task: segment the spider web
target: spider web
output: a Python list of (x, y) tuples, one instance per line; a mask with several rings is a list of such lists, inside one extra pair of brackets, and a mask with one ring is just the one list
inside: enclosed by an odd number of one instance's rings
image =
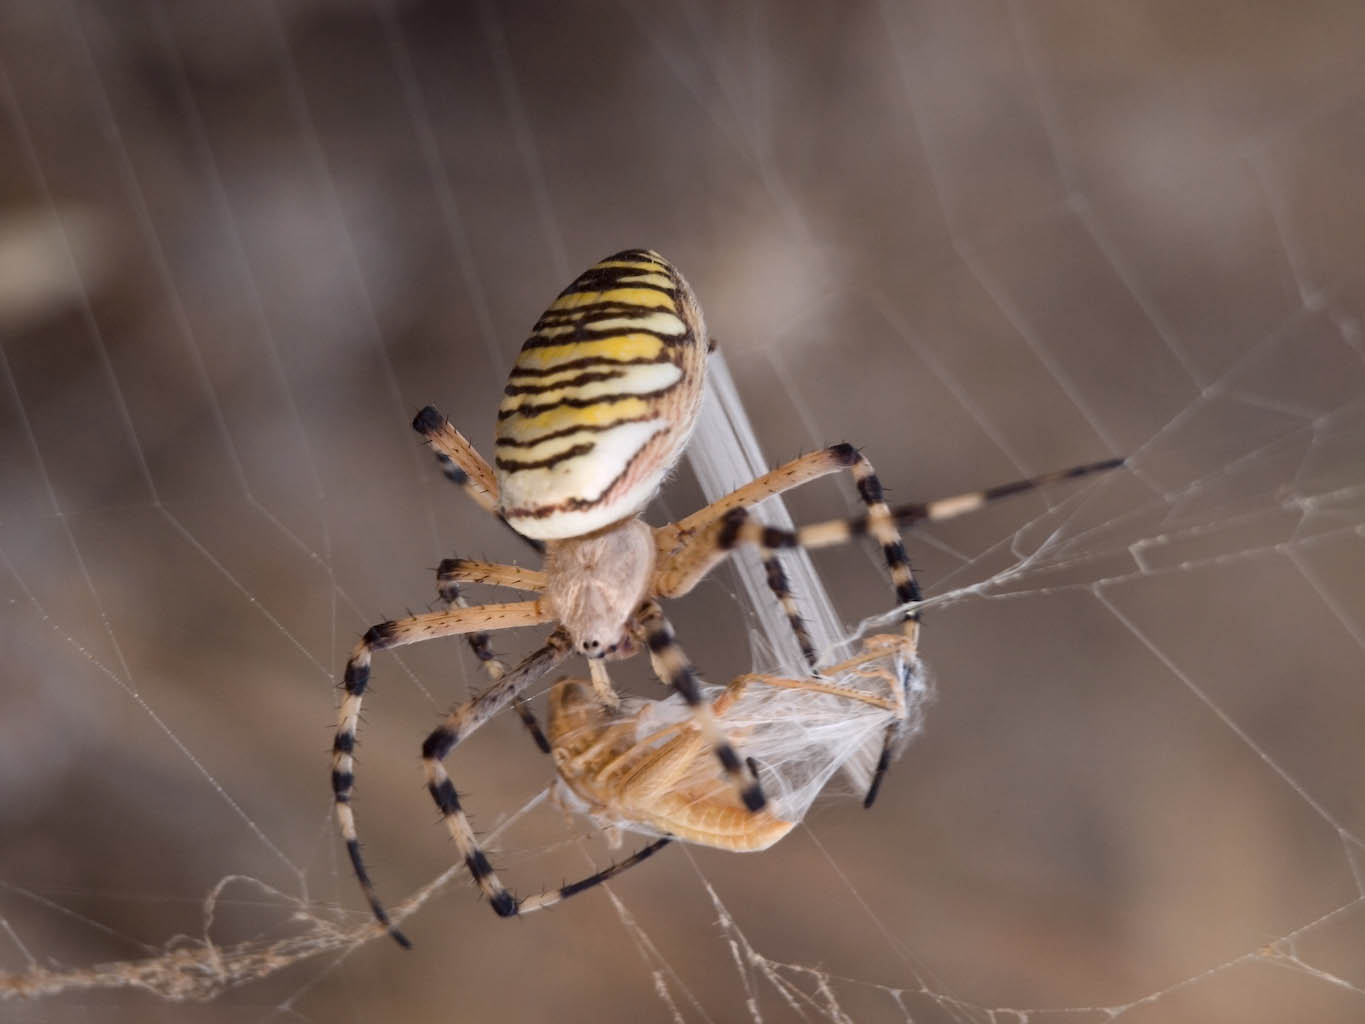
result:
[[(0, 4), (0, 356), (0, 815), (0, 990), (9, 1020), (544, 1019), (1003, 1021), (1359, 1020), (1365, 1003), (1365, 586), (1365, 339), (1360, 331), (1365, 117), (1358, 5), (706, 4), (577, 6), (356, 2), (89, 4)], [(442, 711), (482, 685), (477, 665), (458, 642), (379, 657), (363, 731), (356, 812), (382, 893), (409, 907), (413, 954), (374, 939), (332, 825), (325, 777), (335, 684), (353, 640), (370, 623), (425, 606), (441, 556), (525, 559), (526, 553), (443, 482), (406, 426), (416, 408), (434, 401), (486, 452), (502, 381), (529, 322), (582, 265), (634, 244), (659, 248), (693, 281), (768, 460), (847, 438), (863, 448), (896, 501), (925, 500), (1120, 453), (1130, 465), (1105, 479), (1012, 500), (910, 536), (911, 556), (930, 597), (922, 643), (938, 698), (872, 811), (831, 799), (773, 850), (748, 857), (676, 846), (603, 890), (517, 924), (496, 923), (456, 869), (416, 770), (417, 745)], [(581, 821), (568, 825), (540, 799), (551, 768), (505, 715), (461, 746), (450, 768), (507, 880), (522, 892), (585, 874), (612, 855)], [(706, 677), (719, 683), (755, 664), (754, 612), (730, 571), (668, 608), (680, 638)], [(850, 549), (814, 559), (845, 624), (887, 611), (878, 553)], [(798, 523), (856, 511), (849, 487), (820, 483), (790, 497)], [(706, 500), (684, 470), (649, 515), (660, 523)], [(508, 658), (531, 649), (530, 632), (496, 639)], [(659, 695), (636, 665), (625, 684)]]

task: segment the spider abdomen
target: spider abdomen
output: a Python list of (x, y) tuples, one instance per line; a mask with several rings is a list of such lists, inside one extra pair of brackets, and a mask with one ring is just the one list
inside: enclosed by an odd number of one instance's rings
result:
[(517, 358), (499, 409), (495, 452), (501, 514), (524, 536), (545, 540), (582, 536), (635, 514), (649, 501), (679, 457), (694, 425), (701, 397), (708, 342), (700, 309), (687, 283), (668, 261), (650, 250), (627, 250), (602, 260), (579, 276), (540, 317)]

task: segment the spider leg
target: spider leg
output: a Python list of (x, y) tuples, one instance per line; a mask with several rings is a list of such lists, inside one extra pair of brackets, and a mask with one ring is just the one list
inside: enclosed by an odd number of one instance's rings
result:
[(896, 752), (896, 741), (897, 735), (889, 728), (880, 751), (871, 782), (863, 800), (863, 809), (870, 809), (877, 797), (882, 784)]
[[(856, 537), (871, 534), (882, 546), (900, 605), (912, 604), (921, 600), (921, 592), (909, 564), (896, 524), (947, 520), (976, 510), (997, 500), (1057, 482), (1083, 477), (1122, 466), (1125, 460), (1113, 459), (1074, 467), (926, 503), (910, 503), (890, 510), (885, 503), (881, 486), (869, 464), (858, 454), (852, 466), (860, 493), (869, 510), (864, 516), (803, 526), (792, 532), (754, 522), (744, 507), (731, 507), (687, 548), (678, 553), (669, 569), (674, 584), (686, 592), (738, 543), (752, 543), (760, 548), (765, 558), (781, 548), (813, 549), (843, 544)], [(906, 633), (914, 651), (918, 628), (918, 613), (912, 608), (905, 613)]]
[[(904, 554), (898, 533), (887, 532), (888, 523), (912, 524), (921, 521), (942, 521), (971, 512), (1000, 499), (1058, 482), (1110, 470), (1125, 464), (1123, 458), (1100, 461), (926, 503), (911, 503), (890, 509), (885, 505), (880, 484), (861, 456), (853, 468), (859, 481), (859, 491), (870, 510), (863, 516), (814, 524), (787, 531), (753, 521), (744, 507), (733, 506), (678, 553), (667, 570), (672, 593), (685, 593), (738, 543), (753, 543), (766, 554), (784, 548), (814, 549), (842, 544), (869, 533), (882, 543), (901, 604), (920, 600), (919, 589)], [(857, 473), (859, 464), (867, 466), (861, 475)]]
[[(1124, 458), (1099, 461), (925, 503), (911, 503), (887, 509), (876, 474), (857, 451), (849, 465), (858, 481), (859, 493), (870, 510), (862, 516), (819, 523), (788, 532), (749, 520), (746, 509), (753, 503), (834, 471), (830, 459), (850, 446), (838, 445), (803, 457), (772, 471), (674, 525), (657, 530), (661, 566), (656, 572), (655, 593), (672, 598), (687, 593), (739, 543), (754, 543), (767, 558), (781, 548), (798, 547), (812, 549), (837, 545), (870, 533), (882, 542), (888, 562), (902, 562), (903, 550), (886, 525), (910, 525), (922, 521), (942, 521), (971, 512), (1000, 499), (1059, 482), (1104, 472), (1125, 465)], [(903, 572), (891, 571), (902, 604), (916, 600), (918, 587), (906, 560)], [(770, 584), (774, 589), (786, 579), (770, 572)]]
[(645, 634), (652, 665), (659, 678), (681, 694), (691, 711), (699, 733), (713, 751), (744, 805), (751, 812), (761, 811), (767, 802), (757, 778), (748, 771), (719, 725), (710, 705), (703, 696), (693, 667), (675, 638), (673, 631), (656, 602), (648, 601), (638, 617)]
[(1092, 463), (1079, 465), (984, 489), (926, 503), (912, 503), (898, 506), (892, 510), (892, 515), (899, 524), (907, 526), (920, 521), (938, 521), (953, 518), (981, 508), (1003, 498), (1060, 482), (1108, 471), (1126, 465), (1126, 458), (1113, 458)]
[[(469, 604), (460, 592), (459, 581), (483, 583), (539, 592), (544, 590), (544, 573), (495, 563), (453, 558), (442, 560), (437, 573), (438, 596), (448, 610), (453, 607), (468, 608)], [(493, 654), (488, 632), (468, 633), (467, 641), (491, 682), (495, 683), (506, 674), (506, 665)], [(541, 752), (550, 753), (550, 746), (533, 713), (523, 699), (516, 697), (512, 706)]]
[(814, 670), (818, 663), (818, 653), (805, 622), (800, 613), (785, 570), (775, 552), (764, 550), (760, 556), (765, 572), (766, 583), (778, 600), (786, 616), (806, 663)]
[[(756, 683), (777, 688), (802, 690), (829, 694), (898, 713), (898, 718), (887, 726), (873, 777), (863, 801), (864, 808), (869, 808), (875, 799), (888, 768), (896, 753), (897, 742), (904, 733), (905, 702), (904, 691), (909, 679), (898, 680), (889, 697), (880, 697), (858, 689), (816, 678), (789, 678), (766, 674), (753, 673), (735, 678), (712, 704), (717, 716), (723, 716), (742, 695), (749, 684)], [(886, 656), (890, 645), (868, 643), (861, 654), (824, 670), (831, 677)], [(917, 672), (919, 663), (911, 657), (906, 672)], [(887, 638), (895, 643), (909, 644), (904, 638)]]
[[(370, 628), (353, 650), (347, 663), (342, 682), (345, 692), (338, 711), (338, 725), (334, 740), (331, 776), (336, 820), (357, 878), (376, 919), (386, 926), (390, 925), (389, 918), (380, 901), (362, 859), (354, 815), (350, 803), (354, 785), (356, 734), (363, 697), (368, 684), (372, 653), (431, 639), (479, 631), (537, 624), (548, 620), (551, 616), (539, 600), (515, 603), (487, 605), (428, 613), (378, 624)], [(397, 930), (390, 929), (396, 940), (406, 946), (408, 941)]]
[[(924, 521), (941, 521), (971, 512), (1000, 499), (1054, 483), (1104, 472), (1124, 465), (1125, 459), (1103, 460), (926, 503), (912, 503), (888, 509), (872, 467), (859, 455), (850, 465), (868, 511), (864, 516), (815, 524), (788, 531), (762, 525), (750, 518), (745, 505), (832, 471), (819, 457), (833, 454), (847, 446), (836, 446), (821, 453), (812, 453), (762, 477), (679, 523), (673, 537), (660, 533), (661, 567), (656, 574), (656, 592), (668, 597), (688, 592), (738, 543), (758, 545), (767, 565), (780, 548), (812, 549), (837, 545), (867, 534), (874, 536), (883, 548), (900, 605), (913, 605), (922, 598), (895, 525)], [(894, 724), (888, 728), (864, 806), (872, 806), (903, 731)], [(905, 684), (919, 670), (916, 658), (919, 618), (914, 606), (905, 612), (905, 635), (911, 649)], [(775, 579), (770, 570), (769, 584), (782, 597), (778, 584), (785, 582), (785, 573)], [(670, 552), (666, 546), (671, 539), (677, 544)]]
[[(849, 467), (857, 452), (849, 444), (839, 444), (800, 457), (770, 471), (673, 525), (663, 527), (658, 531), (661, 551), (666, 551), (670, 545), (703, 532), (732, 509), (750, 507), (767, 498)], [(774, 552), (766, 551), (761, 555), (767, 583), (782, 607), (805, 660), (813, 668), (817, 666), (818, 656), (780, 560)], [(711, 567), (712, 563), (700, 569), (698, 576), (672, 570), (666, 578), (661, 572), (656, 591), (665, 596), (677, 596), (691, 589)]]
[(502, 522), (522, 541), (538, 552), (545, 551), (542, 542), (524, 536), (511, 527), (498, 510), (498, 489), (493, 471), (468, 440), (453, 427), (442, 413), (433, 406), (426, 406), (417, 414), (412, 423), (413, 429), (422, 435), (435, 454), (445, 476), (463, 490), (475, 503)]
[[(464, 490), (476, 504), (506, 524), (496, 510), (496, 483), (491, 469), (467, 440), (433, 407), (427, 406), (418, 413), (412, 424), (433, 449), (446, 477)], [(544, 588), (544, 573), (516, 567), (461, 559), (445, 559), (438, 570), (438, 595), (447, 607), (469, 607), (459, 592), (458, 581), (485, 583), (541, 592)], [(505, 672), (506, 666), (494, 657), (486, 633), (469, 634), (468, 642), (492, 682), (496, 682)], [(519, 698), (513, 705), (541, 751), (548, 752), (548, 744), (533, 715)], [(512, 530), (516, 535), (536, 551), (543, 552), (543, 545)]]
[(446, 476), (464, 490), (474, 502), (491, 514), (496, 514), (498, 490), (492, 469), (467, 440), (451, 425), (443, 414), (433, 406), (428, 405), (417, 413), (412, 423), (413, 429), (422, 435), (435, 454)]
[(544, 646), (524, 660), (516, 669), (505, 675), (486, 691), (458, 707), (427, 737), (422, 746), (422, 759), (429, 791), (439, 810), (449, 833), (473, 878), (500, 917), (517, 913), (518, 901), (500, 882), (487, 857), (479, 847), (474, 832), (443, 762), (459, 742), (504, 708), (569, 654), (572, 648), (567, 632), (561, 628), (551, 634)]
[(564, 885), (553, 891), (513, 901), (514, 905), (509, 914), (525, 914), (551, 906), (565, 899), (609, 880), (646, 859), (674, 840), (672, 836), (664, 836), (647, 845), (623, 860), (615, 862), (604, 869), (576, 882)]
[[(871, 534), (881, 546), (900, 606), (915, 603), (922, 599), (893, 515), (885, 502), (882, 487), (870, 462), (852, 444), (840, 443), (798, 458), (762, 476), (679, 522), (677, 529), (683, 547), (670, 557), (658, 574), (655, 591), (668, 597), (687, 593), (740, 541), (759, 545), (769, 585), (783, 607), (809, 665), (816, 668), (816, 651), (796, 608), (787, 577), (777, 559), (778, 549), (799, 546), (788, 541), (786, 531), (768, 530), (749, 519), (747, 509), (761, 500), (840, 470), (850, 471), (866, 511), (863, 532)], [(905, 629), (912, 646), (917, 639), (918, 613), (912, 608), (905, 612)], [(732, 528), (736, 523), (752, 527), (737, 535)]]
[(688, 516), (676, 524), (676, 528), (685, 536), (699, 531), (719, 520), (731, 509), (756, 505), (763, 500), (833, 473), (851, 468), (859, 454), (851, 444), (841, 443), (806, 454), (777, 467)]
[[(856, 536), (871, 533), (881, 542), (892, 576), (899, 605), (911, 605), (904, 614), (904, 640), (908, 648), (908, 664), (900, 686), (908, 686), (911, 678), (922, 671), (917, 655), (919, 614), (915, 606), (922, 598), (898, 534), (892, 543), (877, 534), (892, 522), (883, 502), (880, 510), (852, 520), (837, 520), (786, 531), (764, 526), (750, 519), (745, 509), (732, 509), (713, 530), (715, 545), (725, 552), (739, 543), (752, 543), (760, 546), (764, 553), (781, 548), (800, 548), (811, 549), (844, 543)], [(902, 722), (893, 722), (887, 726), (871, 783), (862, 803), (865, 808), (871, 808), (904, 733)]]
[(544, 572), (511, 565), (461, 558), (448, 558), (441, 562), (437, 571), (438, 595), (444, 600), (446, 596), (446, 588), (454, 586), (458, 592), (458, 583), (477, 583), (539, 593), (545, 591), (546, 577)]
[[(451, 558), (443, 561), (438, 570), (438, 596), (449, 604), (456, 603), (462, 605), (458, 582), (471, 582), (539, 592), (545, 591), (546, 578), (543, 572), (495, 563), (465, 559)], [(612, 687), (604, 661), (592, 658), (589, 662), (594, 688), (604, 704), (616, 705), (620, 699)], [(491, 677), (496, 681), (503, 666), (493, 657), (486, 634), (470, 634), (469, 642), (475, 654), (484, 664)], [(525, 704), (519, 700), (513, 705), (542, 751), (549, 753), (549, 747)]]

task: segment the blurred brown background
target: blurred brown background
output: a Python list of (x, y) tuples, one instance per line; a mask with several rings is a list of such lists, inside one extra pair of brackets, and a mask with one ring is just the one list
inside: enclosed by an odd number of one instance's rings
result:
[[(225, 875), (250, 875), (279, 891), (229, 885), (209, 937), (262, 943), (303, 930), (294, 900), (333, 924), (365, 919), (331, 822), (326, 777), (336, 681), (353, 640), (370, 622), (426, 607), (441, 556), (525, 557), (443, 481), (406, 424), (433, 401), (487, 453), (503, 376), (534, 317), (583, 266), (624, 246), (659, 248), (693, 281), (772, 462), (844, 438), (863, 446), (896, 500), (927, 499), (1108, 455), (1134, 453), (1132, 467), (1093, 488), (1024, 498), (911, 538), (912, 557), (930, 594), (958, 596), (928, 615), (924, 643), (939, 696), (873, 812), (833, 799), (773, 851), (751, 857), (673, 848), (604, 891), (519, 922), (497, 922), (461, 878), (406, 924), (414, 952), (381, 941), (308, 959), (200, 1005), (172, 1006), (142, 992), (91, 991), (0, 1005), (6, 1021), (747, 1020), (751, 995), (765, 1020), (985, 1021), (991, 1008), (1033, 1009), (1030, 1021), (1099, 1020), (1119, 1006), (1126, 1021), (1347, 1021), (1365, 1018), (1365, 688), (1365, 349), (1360, 326), (1365, 238), (1365, 10), (1359, 3), (462, 3), (319, 0), (230, 3), (0, 1), (0, 972), (142, 959), (205, 938), (202, 898)], [(440, 712), (480, 684), (468, 652), (453, 642), (378, 660), (363, 733), (357, 813), (381, 890), (394, 903), (449, 865), (451, 853), (420, 784), (416, 748)], [(538, 792), (550, 770), (513, 721), (496, 721), (456, 754), (451, 772), (486, 830)], [(721, 681), (751, 665), (734, 579), (723, 574), (669, 611), (702, 672)], [(504, 876), (523, 892), (580, 874), (601, 849), (549, 812), (497, 843)], [(875, 556), (850, 551), (818, 559), (849, 621), (887, 607)], [(792, 500), (799, 521), (845, 513), (855, 501), (828, 482)], [(650, 515), (658, 523), (703, 501), (685, 468)], [(748, 951), (776, 962), (811, 1002), (786, 1002)], [(536, 637), (499, 637), (511, 657)], [(959, 592), (1014, 566), (1016, 577)]]

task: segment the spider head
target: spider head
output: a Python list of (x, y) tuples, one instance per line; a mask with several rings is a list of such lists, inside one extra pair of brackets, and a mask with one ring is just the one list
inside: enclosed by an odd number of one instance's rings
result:
[(655, 548), (651, 529), (636, 517), (586, 536), (548, 543), (545, 566), (547, 581), (545, 596), (558, 619), (568, 631), (578, 652), (590, 658), (605, 658), (622, 652), (631, 642), (629, 627), (633, 614), (645, 598), (654, 567)]

